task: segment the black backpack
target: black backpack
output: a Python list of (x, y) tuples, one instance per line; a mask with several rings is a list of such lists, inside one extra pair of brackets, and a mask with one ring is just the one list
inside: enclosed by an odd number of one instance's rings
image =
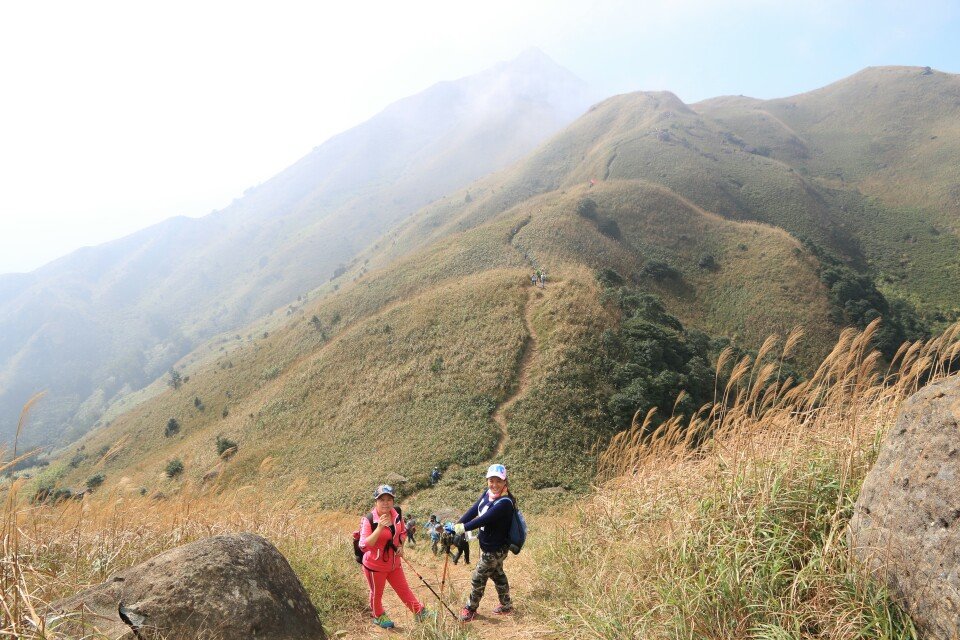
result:
[[(361, 531), (359, 529), (353, 533), (353, 549), (356, 562), (362, 564), (363, 557), (364, 553), (361, 549), (359, 543)], [(386, 549), (396, 549), (392, 541), (396, 531), (395, 527), (397, 520), (402, 522), (402, 510), (395, 505), (394, 509), (397, 513), (398, 517), (394, 524), (389, 527), (391, 532), (390, 540), (387, 544)], [(374, 523), (372, 514), (369, 511), (365, 516), (373, 530), (376, 526)]]

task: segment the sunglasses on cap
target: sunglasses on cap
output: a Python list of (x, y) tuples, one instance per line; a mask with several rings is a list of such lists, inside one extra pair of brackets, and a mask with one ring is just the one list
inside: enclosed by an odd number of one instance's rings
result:
[(393, 487), (389, 485), (379, 485), (374, 491), (373, 495), (374, 499), (376, 499), (385, 494), (389, 495), (395, 498), (395, 493)]

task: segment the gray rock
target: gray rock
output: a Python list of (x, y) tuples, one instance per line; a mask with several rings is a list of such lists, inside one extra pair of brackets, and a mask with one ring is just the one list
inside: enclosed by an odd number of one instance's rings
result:
[(960, 377), (955, 377), (924, 388), (905, 402), (895, 425), (884, 441), (877, 462), (866, 478), (849, 527), (848, 539), (855, 556), (884, 581), (927, 638), (960, 638), (960, 483)]
[(91, 632), (93, 626), (110, 638), (183, 640), (205, 638), (220, 640), (323, 640), (325, 636), (317, 612), (304, 588), (286, 560), (272, 544), (260, 536), (246, 533), (212, 537), (173, 549), (113, 576), (100, 585), (69, 598), (51, 604), (47, 619), (66, 637), (80, 637)]

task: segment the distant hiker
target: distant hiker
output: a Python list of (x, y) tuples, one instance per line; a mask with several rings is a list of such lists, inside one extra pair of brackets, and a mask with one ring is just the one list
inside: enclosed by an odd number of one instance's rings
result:
[(415, 547), (416, 543), (415, 536), (417, 528), (417, 522), (414, 516), (410, 515), (405, 519), (404, 524), (406, 528), (410, 545)]
[(382, 597), (387, 581), (402, 601), (415, 615), (418, 620), (429, 614), (408, 585), (401, 563), (403, 547), (407, 534), (399, 509), (394, 508), (395, 496), (393, 488), (388, 485), (379, 485), (374, 492), (375, 504), (370, 513), (361, 519), (359, 541), (359, 548), (363, 553), (362, 560), (363, 572), (369, 588), (369, 601), (374, 624), (384, 628), (393, 628), (394, 624), (386, 614), (382, 604)]
[(463, 534), (467, 531), (479, 529), (479, 540), (481, 555), (472, 576), (472, 589), (466, 604), (460, 613), (460, 620), (466, 622), (474, 619), (488, 579), (492, 580), (496, 588), (500, 603), (492, 612), (501, 615), (511, 613), (513, 609), (507, 577), (502, 566), (509, 551), (509, 536), (515, 509), (515, 498), (509, 491), (506, 467), (501, 464), (493, 464), (486, 470), (487, 489), (467, 512), (462, 516), (454, 527), (455, 534)]
[(439, 523), (438, 523), (436, 515), (431, 515), (430, 520), (426, 526), (432, 542), (432, 551), (434, 555), (438, 555), (439, 551), (438, 547), (440, 540), (440, 532), (441, 528)]
[(543, 272), (540, 272), (538, 276), (538, 284), (540, 288), (544, 288), (545, 284), (546, 276)]
[(463, 557), (466, 565), (470, 565), (470, 552), (469, 543), (466, 534), (456, 534), (452, 541), (453, 546), (458, 550), (453, 556), (453, 563), (456, 565), (461, 557)]
[(437, 484), (441, 478), (441, 474), (438, 468), (436, 466), (430, 474), (430, 484), (433, 485)]
[(537, 279), (537, 275), (534, 271), (534, 273), (532, 273), (530, 277), (532, 286), (536, 286), (538, 278)]

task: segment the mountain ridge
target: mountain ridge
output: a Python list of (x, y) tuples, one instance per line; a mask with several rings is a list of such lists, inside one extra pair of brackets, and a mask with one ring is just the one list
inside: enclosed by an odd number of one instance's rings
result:
[[(430, 89), (387, 108), (367, 122), (333, 138), (272, 179), (252, 189), (227, 208), (199, 219), (175, 218), (102, 247), (83, 249), (20, 278), (5, 278), (8, 298), (0, 313), (0, 333), (9, 338), (0, 347), (0, 406), (5, 416), (16, 415), (17, 407), (38, 387), (49, 388), (53, 397), (36, 411), (37, 432), (63, 433), (68, 423), (73, 437), (90, 423), (71, 420), (72, 410), (89, 401), (92, 415), (107, 409), (110, 399), (144, 386), (205, 338), (254, 320), (322, 283), (389, 227), (421, 206), (524, 153), (527, 148), (585, 108), (584, 86), (566, 71), (555, 72), (563, 86), (542, 81), (550, 60), (542, 55), (538, 77), (523, 81), (537, 66), (528, 58), (515, 67), (508, 63), (481, 78), (443, 83), (440, 96)], [(65, 302), (90, 324), (56, 314), (43, 300), (43, 291), (68, 288), (74, 296)], [(71, 356), (58, 327), (68, 321), (93, 349)], [(469, 101), (485, 94), (484, 87), (503, 99), (493, 111)], [(445, 155), (434, 162), (439, 142), (455, 129), (461, 137), (442, 147)], [(11, 418), (3, 418), (1, 432), (11, 434)], [(36, 341), (29, 337), (44, 326), (51, 328)], [(544, 99), (531, 106), (529, 96), (539, 93)], [(114, 325), (115, 316), (139, 319)], [(558, 95), (566, 98), (561, 104), (550, 104)], [(510, 93), (523, 89), (519, 98)]]

